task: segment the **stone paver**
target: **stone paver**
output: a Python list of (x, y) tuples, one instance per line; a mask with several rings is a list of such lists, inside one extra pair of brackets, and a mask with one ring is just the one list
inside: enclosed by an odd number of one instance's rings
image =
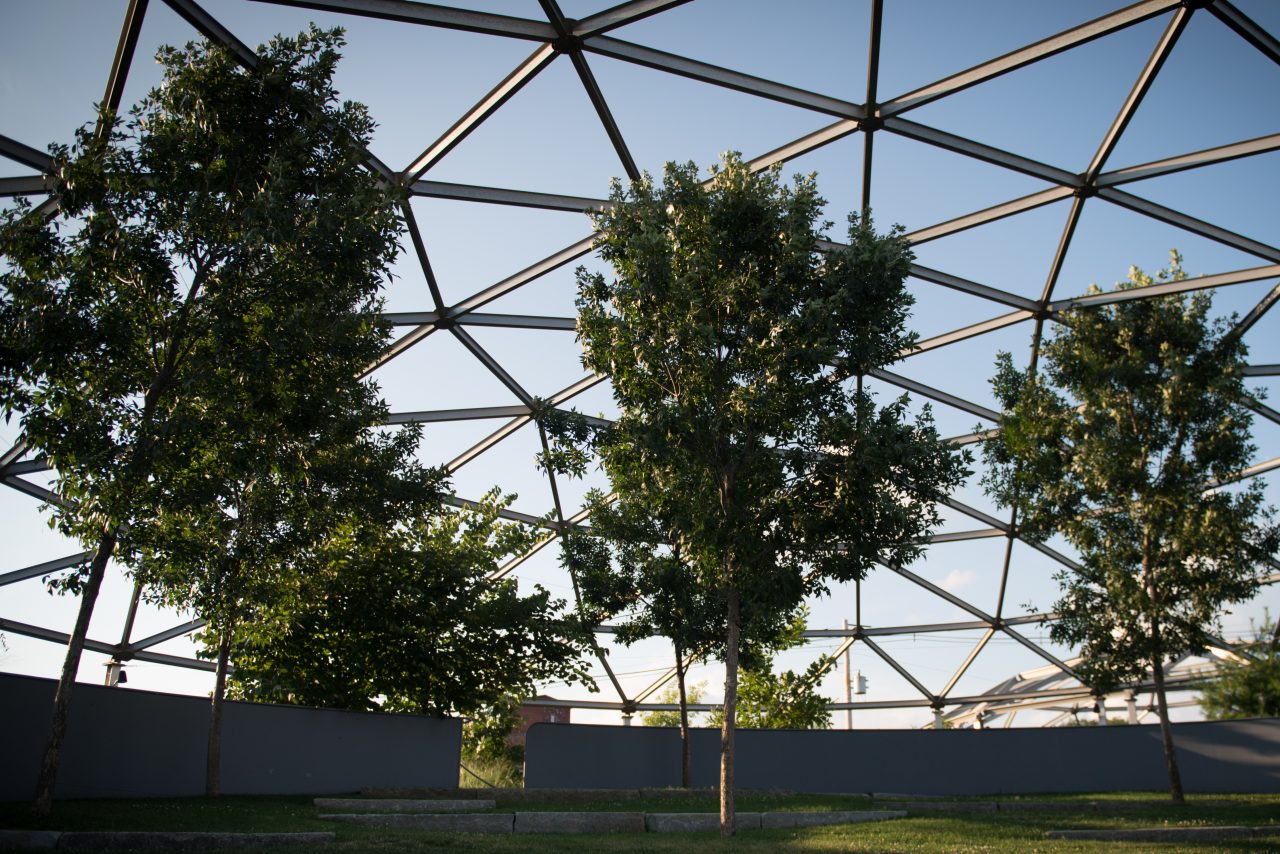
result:
[(154, 851), (181, 851), (295, 845), (310, 848), (332, 843), (336, 835), (332, 832), (281, 833), (160, 832), (134, 832), (122, 831), (106, 832), (82, 831), (62, 833), (57, 844), (58, 850), (99, 851), (133, 850)]
[[(644, 815), (645, 829), (649, 832), (689, 832), (719, 830), (719, 815), (715, 813), (649, 813)], [(760, 813), (750, 812), (737, 812), (736, 817), (737, 830), (746, 830), (759, 829), (761, 822)]]
[(440, 813), (384, 814), (372, 813), (322, 814), (319, 819), (387, 828), (420, 830), (439, 832), (509, 833), (513, 831), (514, 813)]
[(639, 812), (517, 812), (515, 816), (514, 833), (613, 833), (626, 832), (645, 833), (645, 815)]
[(17, 830), (0, 830), (0, 850), (38, 850), (55, 848), (61, 835), (61, 831)]
[(494, 809), (496, 805), (494, 799), (441, 799), (339, 798), (315, 798), (314, 803), (317, 808), (330, 811), (375, 811), (395, 813), (428, 812), (458, 812)]

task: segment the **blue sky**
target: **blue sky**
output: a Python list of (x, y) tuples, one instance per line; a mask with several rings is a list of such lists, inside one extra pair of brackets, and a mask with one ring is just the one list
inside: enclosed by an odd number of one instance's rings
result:
[[(380, 123), (371, 150), (401, 170), (532, 51), (535, 43), (235, 0), (206, 0), (207, 9), (250, 45), (315, 23), (347, 27), (349, 44), (336, 81), (343, 97), (362, 101)], [(1166, 14), (912, 111), (905, 117), (1076, 173), (1085, 169), (1170, 17)], [(857, 103), (865, 100), (870, 2), (696, 0), (612, 32), (616, 37)], [(1280, 132), (1280, 67), (1204, 11), (1196, 13), (1107, 163), (1111, 169)], [(567, 57), (560, 56), (424, 177), (432, 180), (602, 198), (622, 168)], [(68, 140), (101, 98), (125, 4), (122, 0), (7, 0), (0, 14), (0, 133), (37, 148)], [(728, 148), (752, 158), (831, 123), (833, 117), (588, 53), (588, 61), (640, 168), (657, 173), (665, 161), (692, 159), (705, 167)], [(1123, 6), (1116, 2), (885, 0), (878, 92), (886, 100)], [(590, 234), (582, 214), (418, 198), (412, 204), (447, 304), (457, 302)], [(877, 224), (917, 229), (1048, 188), (1045, 182), (883, 131), (876, 136), (871, 200)], [(1130, 264), (1158, 270), (1176, 246), (1193, 276), (1260, 266), (1265, 260), (1099, 200), (1087, 201), (1054, 293), (1062, 298), (1123, 279)], [(1072, 202), (1068, 199), (917, 246), (918, 263), (1029, 298), (1040, 296)], [(1280, 185), (1280, 150), (1128, 185), (1127, 191), (1273, 246), (1280, 244), (1274, 201)], [(395, 412), (511, 404), (514, 396), (448, 335), (436, 334), (374, 374)], [(895, 372), (992, 407), (987, 381), (997, 349), (1026, 355), (1031, 327), (1027, 322), (906, 360)], [(532, 393), (546, 397), (583, 376), (572, 333), (472, 328), (472, 335)], [(527, 427), (456, 473), (458, 494), (475, 498), (495, 483), (519, 495), (515, 508), (539, 516), (551, 508), (549, 490), (532, 464), (537, 435)], [(998, 537), (936, 546), (915, 572), (992, 611), (1005, 540)], [(0, 492), (0, 573), (79, 551), (46, 528), (33, 500), (7, 489)], [(845, 213), (860, 201), (863, 139), (859, 132), (787, 163), (785, 173), (816, 171), (839, 239)], [(865, 623), (899, 625), (966, 619), (965, 613), (884, 571), (863, 583)], [(1006, 313), (1007, 308), (913, 278), (914, 327), (924, 338)], [(936, 690), (977, 638), (954, 634), (889, 640), (885, 648)], [(160, 79), (151, 57), (159, 44), (187, 42), (196, 35), (164, 2), (151, 3), (124, 99), (129, 104)], [(494, 302), (486, 311), (571, 316), (574, 262)], [(67, 630), (75, 603), (51, 597), (34, 581), (0, 588), (0, 616)], [(1053, 563), (1016, 543), (1005, 612), (1029, 603), (1046, 610), (1054, 599)], [(1008, 639), (993, 641), (959, 687), (977, 691), (1041, 661)], [(431, 462), (448, 461), (502, 421), (428, 425), (422, 455)], [(62, 653), (56, 646), (9, 635), (0, 669), (52, 676)], [(422, 271), (408, 252), (387, 291), (388, 311), (431, 310)], [(611, 651), (611, 662), (638, 688), (670, 657), (659, 644)], [(208, 690), (207, 677), (137, 662), (130, 685), (199, 692)], [(129, 584), (117, 576), (105, 589), (90, 636), (117, 640)], [(860, 648), (853, 658), (872, 680), (870, 700), (913, 696), (911, 686)], [(1254, 364), (1280, 364), (1280, 317), (1273, 311), (1247, 335)], [(831, 628), (852, 617), (852, 591), (840, 586), (812, 606), (811, 626)], [(571, 595), (552, 548), (521, 567), (522, 583), (543, 583), (562, 596)], [(1274, 278), (1221, 290), (1215, 310), (1244, 313), (1276, 283)], [(545, 21), (536, 0), (476, 1), (456, 5)], [(1280, 6), (1267, 0), (1238, 0), (1237, 6), (1274, 34), (1280, 33)], [(1280, 600), (1268, 591), (1224, 622), (1230, 636)], [(935, 405), (940, 430), (948, 435), (971, 431), (975, 415)], [(1280, 456), (1280, 424), (1256, 422), (1259, 460)], [(924, 712), (863, 712), (860, 725), (919, 725)], [(601, 385), (574, 402), (587, 412), (610, 412), (608, 389)], [(169, 627), (174, 615), (143, 613), (135, 638)], [(609, 5), (601, 0), (565, 0), (564, 14), (582, 18)], [(785, 656), (784, 666), (804, 666), (828, 641)], [(972, 485), (959, 498), (991, 513), (996, 508)], [(944, 532), (979, 528), (973, 520), (948, 513)], [(80, 678), (99, 680), (102, 659), (87, 655)], [(709, 668), (694, 675), (718, 696), (719, 673)], [(561, 487), (572, 504), (596, 478)], [(30, 171), (0, 157), (0, 178)], [(1251, 383), (1277, 397), (1275, 377)], [(833, 699), (842, 693), (834, 674), (823, 687)], [(1271, 502), (1280, 505), (1275, 473), (1269, 475)], [(16, 427), (0, 426), (0, 438), (12, 440)]]

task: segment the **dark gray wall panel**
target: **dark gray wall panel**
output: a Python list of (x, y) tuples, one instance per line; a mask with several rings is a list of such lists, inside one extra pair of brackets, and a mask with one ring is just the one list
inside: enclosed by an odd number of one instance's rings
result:
[[(435, 787), (456, 785), (462, 722), (418, 716), (366, 713), (289, 706), (227, 702), (224, 714), (222, 773), (225, 794), (273, 793), (318, 794), (349, 792), (367, 786)], [(203, 794), (209, 701), (205, 698), (76, 684), (58, 781), (57, 797), (185, 796)], [(0, 673), (0, 800), (19, 800), (32, 798), (40, 756), (47, 737), (55, 682), (44, 679)]]
[[(1146, 725), (1078, 728), (934, 731), (869, 730), (789, 731), (739, 730), (736, 778), (738, 786), (820, 792), (882, 792), (973, 795), (981, 794), (1165, 789), (1167, 780), (1158, 727)], [(679, 738), (676, 729), (539, 724), (529, 730), (526, 746), (526, 785), (531, 788), (563, 787), (614, 788), (679, 785)], [(1175, 724), (1174, 731), (1185, 788), (1199, 792), (1280, 792), (1280, 719)], [(718, 783), (719, 731), (702, 729), (691, 732), (693, 786), (713, 786)]]

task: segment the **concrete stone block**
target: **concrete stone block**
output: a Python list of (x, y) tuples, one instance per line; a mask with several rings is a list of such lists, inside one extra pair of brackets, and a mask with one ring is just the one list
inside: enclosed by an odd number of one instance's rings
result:
[(331, 832), (276, 833), (165, 832), (105, 832), (63, 832), (58, 842), (58, 850), (101, 851), (179, 851), (248, 848), (275, 846), (304, 846), (308, 849), (332, 843), (336, 835)]
[(514, 833), (643, 833), (646, 829), (645, 815), (639, 812), (517, 812), (515, 816)]
[[(647, 832), (681, 832), (710, 831), (719, 829), (719, 815), (715, 813), (649, 813), (644, 815)], [(737, 812), (735, 818), (737, 831), (760, 829), (760, 813)]]
[(321, 814), (320, 819), (376, 827), (444, 832), (512, 833), (515, 814), (507, 813), (450, 813), (430, 814), (426, 813), (398, 814), (359, 813), (351, 814)]
[(37, 850), (54, 849), (62, 832), (53, 831), (6, 829), (0, 831), (0, 850)]

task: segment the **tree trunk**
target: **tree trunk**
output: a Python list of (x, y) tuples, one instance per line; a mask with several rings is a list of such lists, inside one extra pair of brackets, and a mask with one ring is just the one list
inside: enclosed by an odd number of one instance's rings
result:
[(725, 653), (726, 670), (723, 720), (721, 738), (720, 787), (720, 827), (722, 837), (732, 837), (736, 832), (734, 777), (734, 738), (736, 711), (740, 634), (739, 592), (736, 587), (730, 586), (727, 592), (727, 641)]
[(56, 691), (50, 733), (41, 763), (33, 808), (35, 815), (46, 816), (51, 812), (60, 760), (60, 751), (65, 735), (73, 688), (95, 604), (106, 569), (117, 542), (117, 534), (112, 526), (103, 533), (91, 562), (87, 583), (82, 591), (79, 612), (68, 646), (59, 682)]
[(676, 673), (680, 710), (681, 764), (681, 786), (687, 790), (691, 785), (689, 727), (685, 678), (686, 673), (683, 658), (683, 650), (677, 645), (676, 650)]
[(1162, 660), (1159, 654), (1152, 655), (1153, 676), (1163, 747), (1169, 777), (1171, 800), (1176, 803), (1183, 803), (1185, 799), (1172, 734), (1167, 703)]
[(215, 686), (212, 694), (211, 713), (208, 735), (206, 774), (206, 795), (212, 797), (220, 796), (220, 767), (222, 722), (226, 677), (233, 629), (229, 623), (220, 633), (216, 669)]

